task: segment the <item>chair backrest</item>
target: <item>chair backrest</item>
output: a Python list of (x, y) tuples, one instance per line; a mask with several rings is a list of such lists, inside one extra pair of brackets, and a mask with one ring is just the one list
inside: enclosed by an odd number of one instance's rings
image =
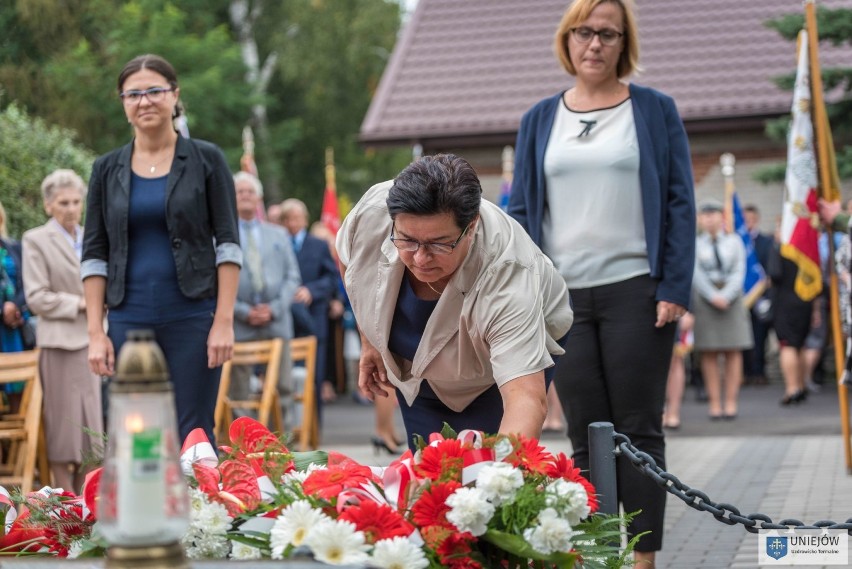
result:
[(4, 428), (0, 428), (0, 439), (7, 439), (22, 443), (16, 448), (15, 455), (7, 458), (14, 463), (10, 477), (4, 477), (3, 483), (18, 484), (25, 493), (32, 490), (38, 447), (39, 433), (41, 426), (43, 393), (38, 371), (38, 349), (30, 351), (0, 354), (0, 385), (24, 382), (20, 407), (16, 413), (4, 415), (2, 421)]
[(313, 336), (290, 339), (290, 351), (292, 362), (303, 362), (305, 366), (305, 377), (302, 392), (294, 395), (294, 400), (302, 403), (302, 425), (293, 431), (298, 431), (301, 450), (305, 451), (310, 448), (316, 449), (319, 445), (319, 422), (317, 408), (315, 377), (317, 350), (317, 339)]
[[(229, 422), (233, 419), (232, 408), (257, 408), (259, 420), (266, 425), (272, 417), (274, 423), (273, 427), (279, 430), (282, 428), (278, 403), (277, 386), (280, 369), (281, 356), (283, 349), (283, 341), (280, 337), (275, 339), (235, 343), (231, 360), (223, 365), (215, 413), (215, 431), (217, 438), (225, 441)], [(265, 379), (260, 401), (250, 405), (246, 402), (234, 402), (228, 397), (232, 365), (266, 365)]]

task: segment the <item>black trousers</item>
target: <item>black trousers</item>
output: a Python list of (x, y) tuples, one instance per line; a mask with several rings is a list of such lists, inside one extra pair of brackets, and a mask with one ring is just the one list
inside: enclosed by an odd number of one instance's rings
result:
[[(566, 351), (557, 364), (554, 380), (566, 415), (576, 465), (586, 471), (589, 467), (588, 425), (599, 420), (613, 423), (616, 431), (627, 435), (636, 447), (652, 456), (660, 468), (665, 468), (665, 443), (662, 428), (662, 416), (667, 378), (676, 327), (674, 323), (655, 329), (657, 281), (646, 275), (617, 283), (570, 291), (574, 310), (574, 323), (569, 333)], [(661, 550), (666, 492), (632, 466), (628, 460), (620, 457), (617, 461), (618, 495), (626, 513), (642, 510), (628, 529), (631, 535), (647, 531), (651, 532), (639, 541), (636, 550), (645, 552)]]

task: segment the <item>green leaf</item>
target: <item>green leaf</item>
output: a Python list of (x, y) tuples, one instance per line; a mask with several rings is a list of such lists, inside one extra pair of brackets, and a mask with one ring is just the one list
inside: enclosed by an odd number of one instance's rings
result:
[(541, 560), (555, 563), (559, 567), (572, 567), (577, 558), (576, 554), (564, 552), (560, 552), (547, 555), (541, 553), (537, 551), (522, 537), (518, 535), (489, 529), (480, 538), (487, 542), (512, 555), (526, 559), (533, 560)]
[(323, 466), (327, 465), (328, 461), (328, 452), (316, 450), (315, 451), (293, 452), (293, 461), (295, 466), (298, 471), (305, 471), (311, 464), (315, 464)]

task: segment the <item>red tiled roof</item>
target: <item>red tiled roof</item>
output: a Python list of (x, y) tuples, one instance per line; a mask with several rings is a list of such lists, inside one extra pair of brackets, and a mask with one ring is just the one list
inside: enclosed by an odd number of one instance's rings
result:
[[(540, 99), (570, 86), (572, 79), (558, 63), (551, 47), (554, 31), (568, 2), (564, 0), (420, 0), (415, 13), (402, 34), (361, 127), (361, 140), (368, 143), (404, 143), (433, 138), (458, 138), (515, 133), (523, 112)], [(714, 120), (772, 116), (788, 112), (793, 95), (776, 87), (772, 78), (795, 71), (794, 44), (764, 25), (767, 20), (802, 10), (802, 0), (639, 0), (640, 64), (644, 71), (632, 81), (659, 89), (673, 97), (685, 122)], [(822, 66), (849, 65), (852, 49), (820, 45)], [(848, 4), (848, 0), (820, 0), (819, 5), (837, 7)]]

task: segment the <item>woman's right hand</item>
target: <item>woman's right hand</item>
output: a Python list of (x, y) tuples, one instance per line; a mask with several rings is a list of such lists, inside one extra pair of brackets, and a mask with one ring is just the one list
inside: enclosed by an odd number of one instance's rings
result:
[(112, 376), (114, 372), (115, 356), (113, 344), (107, 335), (103, 331), (95, 334), (90, 334), (89, 345), (88, 358), (90, 369), (94, 374), (102, 376)]
[(389, 391), (394, 388), (387, 378), (387, 373), (381, 355), (378, 350), (362, 337), (362, 347), (359, 365), (359, 387), (364, 394), (372, 401), (376, 395), (383, 397), (389, 397)]

